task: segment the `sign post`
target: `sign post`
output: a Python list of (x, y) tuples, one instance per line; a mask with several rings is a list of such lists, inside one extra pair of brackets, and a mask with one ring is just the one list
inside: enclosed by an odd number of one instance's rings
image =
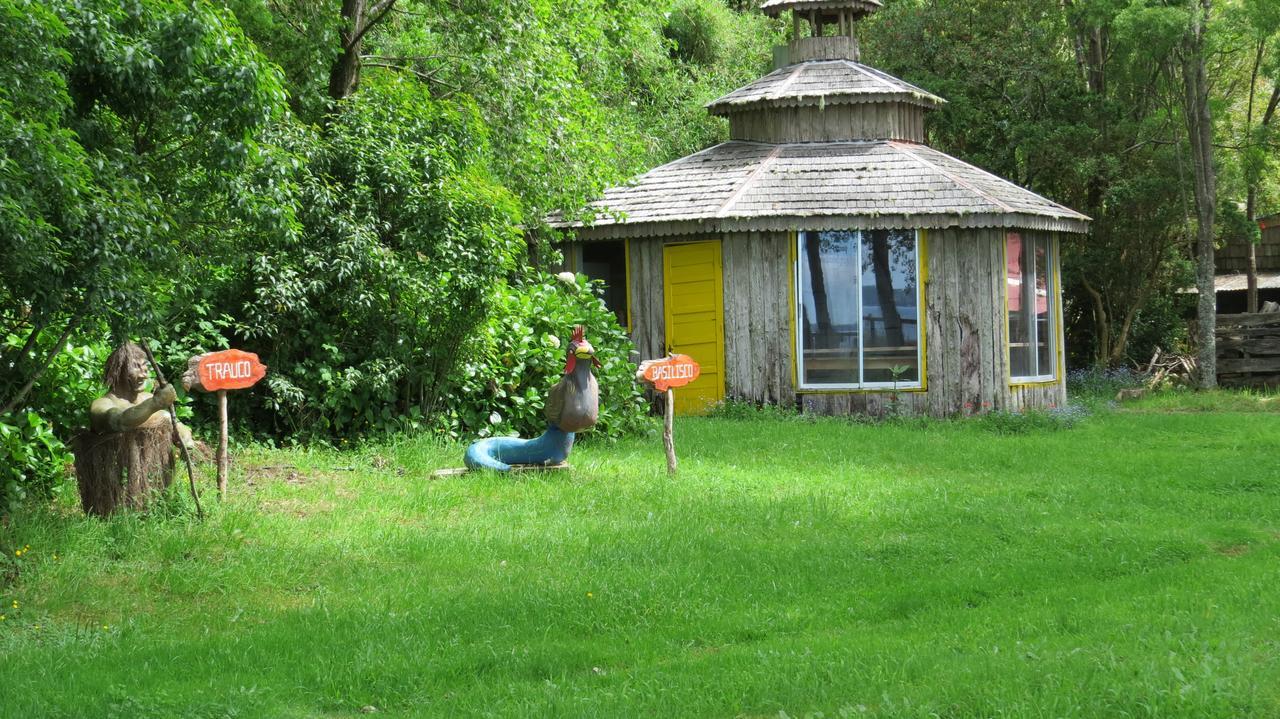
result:
[(220, 498), (226, 499), (229, 458), (228, 453), (228, 412), (227, 391), (251, 387), (266, 375), (267, 366), (261, 363), (256, 354), (233, 349), (209, 353), (190, 358), (183, 380), (184, 385), (189, 391), (193, 388), (208, 392), (216, 392), (218, 397), (220, 433), (217, 460), (217, 479)]
[(674, 476), (677, 471), (677, 460), (675, 452), (673, 434), (674, 400), (673, 388), (683, 386), (697, 379), (700, 374), (700, 365), (687, 355), (675, 354), (662, 359), (650, 360), (642, 362), (636, 374), (637, 380), (650, 384), (655, 390), (665, 393), (665, 413), (663, 438), (667, 461), (668, 474)]

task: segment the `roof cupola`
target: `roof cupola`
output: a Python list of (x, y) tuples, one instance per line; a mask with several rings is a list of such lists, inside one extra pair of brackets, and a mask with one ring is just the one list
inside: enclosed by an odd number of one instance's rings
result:
[[(789, 143), (875, 140), (899, 140), (924, 143), (924, 111), (945, 103), (942, 98), (859, 62), (858, 45), (854, 30), (856, 22), (881, 6), (879, 0), (770, 0), (762, 6), (765, 13), (776, 16), (790, 10), (795, 23), (794, 36), (789, 45), (775, 50), (775, 64), (779, 66), (773, 72), (708, 104), (708, 112), (729, 119), (731, 140)], [(809, 35), (803, 34), (807, 23)]]
[[(763, 13), (776, 18), (789, 10), (793, 15), (793, 38), (789, 45), (775, 50), (775, 63), (778, 67), (811, 59), (832, 59), (859, 60), (859, 48), (854, 26), (858, 20), (880, 9), (880, 0), (769, 0), (762, 5)], [(807, 36), (802, 32), (806, 24), (809, 30)]]

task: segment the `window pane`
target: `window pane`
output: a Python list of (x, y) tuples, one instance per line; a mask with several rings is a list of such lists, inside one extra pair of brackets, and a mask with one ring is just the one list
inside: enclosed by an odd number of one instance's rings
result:
[(1054, 365), (1051, 348), (1053, 335), (1052, 322), (1053, 302), (1048, 279), (1051, 275), (1048, 265), (1047, 243), (1043, 238), (1035, 242), (1035, 279), (1036, 297), (1035, 304), (1037, 375), (1044, 376), (1054, 375)]
[(1026, 262), (1030, 243), (1017, 233), (1008, 233), (1006, 242), (1008, 323), (1010, 369), (1012, 378), (1035, 376), (1035, 357), (1031, 348), (1033, 329), (1030, 308), (1034, 306), (1034, 299), (1028, 301), (1028, 295), (1034, 286), (1031, 272), (1033, 264)]
[(862, 235), (862, 317), (864, 382), (919, 382), (916, 253), (914, 231), (866, 231)]
[(859, 311), (857, 294), (858, 246), (856, 232), (811, 232), (802, 234), (800, 260), (800, 294), (802, 302), (801, 335), (803, 372), (802, 383), (807, 384), (855, 384), (859, 382), (858, 353), (858, 323)]

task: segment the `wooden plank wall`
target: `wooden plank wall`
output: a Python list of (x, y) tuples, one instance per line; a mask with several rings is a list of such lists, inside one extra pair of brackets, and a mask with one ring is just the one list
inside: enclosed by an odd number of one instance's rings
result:
[[(1065, 377), (1051, 384), (1010, 386), (1005, 337), (1005, 231), (998, 229), (952, 229), (927, 232), (929, 274), (926, 286), (926, 358), (927, 392), (878, 392), (796, 392), (793, 385), (791, 312), (792, 234), (780, 232), (733, 233), (722, 236), (726, 370), (726, 393), (729, 398), (791, 406), (798, 402), (802, 411), (826, 415), (866, 414), (878, 417), (890, 412), (946, 417), (995, 410), (1015, 411), (1062, 406), (1066, 401)], [(630, 240), (632, 337), (643, 359), (665, 354), (662, 240)], [(1022, 233), (1047, 238), (1049, 233)], [(1061, 350), (1061, 323), (1057, 347)]]
[(735, 140), (781, 143), (797, 142), (890, 139), (924, 142), (924, 111), (921, 107), (905, 103), (861, 103), (833, 105), (822, 108), (810, 106), (770, 108), (766, 111), (741, 112), (730, 115), (730, 137)]
[(726, 397), (791, 407), (795, 401), (792, 370), (790, 273), (791, 269), (790, 233), (749, 232), (724, 235), (723, 241), (726, 377)]
[[(1258, 272), (1269, 272), (1280, 271), (1280, 225), (1262, 230), (1260, 243), (1254, 248)], [(1249, 246), (1248, 242), (1232, 241), (1215, 253), (1216, 270), (1220, 273), (1242, 273), (1247, 272)]]
[(1216, 338), (1218, 382), (1224, 386), (1243, 387), (1265, 387), (1280, 386), (1280, 313), (1254, 313), (1250, 314), (1217, 315)]
[(926, 287), (926, 392), (898, 392), (896, 411), (889, 392), (802, 394), (803, 411), (829, 415), (864, 414), (879, 416), (891, 411), (945, 417), (995, 410), (1014, 411), (1061, 406), (1066, 402), (1065, 377), (1051, 384), (1014, 386), (1009, 383), (1005, 333), (1005, 284), (1004, 231), (997, 229), (961, 230), (931, 230), (927, 236), (929, 277)]
[(665, 356), (665, 326), (663, 297), (664, 287), (662, 241), (629, 239), (630, 265), (630, 284), (628, 300), (631, 313), (632, 331), (631, 335), (642, 360)]

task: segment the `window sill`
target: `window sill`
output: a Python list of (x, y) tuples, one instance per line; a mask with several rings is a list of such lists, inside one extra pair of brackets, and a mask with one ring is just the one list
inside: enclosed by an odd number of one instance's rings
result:
[(895, 393), (922, 393), (927, 391), (927, 387), (915, 384), (908, 386), (901, 386), (895, 389), (891, 386), (857, 387), (801, 387), (796, 390), (796, 394), (820, 394), (824, 395), (849, 394), (883, 393), (888, 394)]
[(1059, 379), (1055, 377), (1031, 377), (1027, 378), (1011, 378), (1008, 385), (1012, 388), (1027, 387), (1038, 387), (1059, 384)]

